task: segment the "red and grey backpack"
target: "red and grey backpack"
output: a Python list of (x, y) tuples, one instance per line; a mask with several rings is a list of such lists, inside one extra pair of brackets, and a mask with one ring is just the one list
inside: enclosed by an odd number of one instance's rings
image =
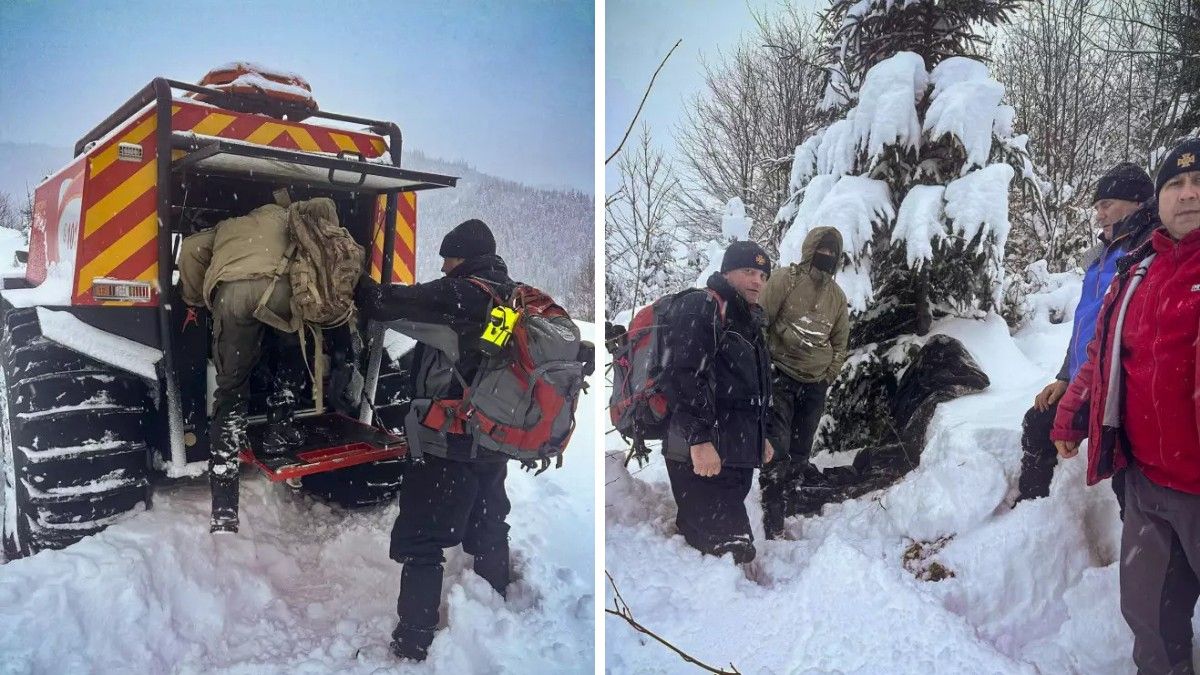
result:
[[(688, 289), (680, 292), (662, 297), (635, 313), (625, 333), (617, 339), (612, 351), (612, 366), (613, 382), (609, 405), (610, 418), (613, 425), (621, 435), (632, 441), (629, 458), (638, 457), (641, 462), (648, 455), (645, 440), (664, 440), (667, 434), (671, 407), (664, 390), (662, 378), (670, 365), (667, 330), (671, 313), (678, 299), (685, 295), (702, 289)], [(703, 288), (716, 303), (720, 326), (725, 324), (726, 302), (717, 292)]]
[(561, 467), (563, 453), (575, 428), (574, 416), (584, 381), (586, 364), (582, 359), (589, 343), (582, 341), (579, 330), (566, 311), (543, 292), (532, 286), (517, 284), (507, 298), (501, 297), (495, 288), (485, 281), (471, 278), (471, 282), (486, 292), (492, 299), (491, 319), (479, 343), (484, 355), (474, 380), (466, 385), (462, 400), (434, 400), (421, 424), (438, 431), (472, 435), (475, 446), (505, 454), (524, 463), (540, 462), (544, 471), (553, 457)]

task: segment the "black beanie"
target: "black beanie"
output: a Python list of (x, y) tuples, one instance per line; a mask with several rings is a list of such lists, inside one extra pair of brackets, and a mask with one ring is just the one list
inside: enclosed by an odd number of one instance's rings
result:
[(1093, 204), (1103, 199), (1117, 199), (1139, 203), (1146, 201), (1154, 194), (1154, 186), (1148, 174), (1141, 168), (1131, 163), (1126, 162), (1118, 164), (1107, 172), (1100, 180), (1096, 189)]
[(487, 225), (483, 221), (476, 219), (471, 219), (461, 223), (453, 229), (443, 238), (438, 255), (444, 258), (468, 258), (496, 253), (496, 245), (494, 237)]
[(725, 273), (735, 269), (748, 268), (758, 269), (762, 271), (769, 277), (771, 270), (771, 261), (765, 250), (753, 241), (735, 241), (728, 247), (723, 255), (720, 272)]
[(1191, 138), (1182, 142), (1168, 153), (1159, 167), (1155, 184), (1155, 194), (1160, 193), (1164, 184), (1172, 178), (1182, 173), (1200, 170), (1200, 138)]

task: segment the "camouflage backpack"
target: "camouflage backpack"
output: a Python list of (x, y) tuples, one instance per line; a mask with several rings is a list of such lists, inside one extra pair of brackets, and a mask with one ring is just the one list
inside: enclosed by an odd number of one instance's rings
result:
[(287, 226), (292, 243), (289, 249), (293, 323), (300, 329), (304, 323), (314, 327), (332, 328), (352, 322), (356, 316), (354, 289), (364, 268), (365, 251), (339, 223), (334, 202), (327, 198), (317, 198), (292, 204), (289, 208)]
[[(286, 253), (275, 271), (273, 282), (264, 293), (254, 316), (275, 327), (285, 326), (299, 335), (301, 352), (313, 383), (313, 395), (320, 413), (323, 390), (324, 360), (318, 355), (313, 368), (307, 362), (306, 331), (313, 333), (315, 354), (322, 354), (323, 329), (349, 324), (356, 337), (357, 309), (354, 300), (354, 288), (364, 268), (365, 251), (340, 224), (334, 202), (326, 197), (292, 203), (288, 208), (287, 226), (290, 242)], [(265, 306), (276, 285), (286, 273), (291, 290), (291, 322), (285, 322)]]

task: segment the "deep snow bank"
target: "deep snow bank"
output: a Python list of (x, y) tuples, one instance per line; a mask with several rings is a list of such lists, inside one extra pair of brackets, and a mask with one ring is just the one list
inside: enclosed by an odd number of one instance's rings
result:
[[(1070, 324), (1033, 323), (1012, 338), (998, 316), (980, 320), (940, 321), (933, 330), (960, 339), (992, 380), (989, 390), (941, 405), (932, 420), (921, 465), (892, 488), (825, 508), (819, 517), (788, 519), (789, 541), (763, 541), (757, 488), (747, 499), (760, 556), (747, 570), (693, 551), (675, 533), (675, 509), (660, 454), (644, 469), (622, 467), (621, 440), (610, 434), (606, 462), (606, 567), (637, 620), (711, 666), (723, 667), (732, 662), (742, 673), (1132, 673), (1131, 636), (1119, 612), (1116, 559), (1121, 534), (1115, 499), (1107, 483), (1087, 489), (1082, 458), (1064, 462), (1056, 473), (1049, 497), (1008, 508), (1019, 472), (1021, 420), (1037, 391), (1054, 377), (1070, 337)], [(606, 617), (606, 663), (613, 673), (694, 671), (662, 646), (635, 633), (620, 618)], [(920, 570), (936, 561), (955, 576), (937, 582), (921, 581), (905, 567), (904, 554), (915, 541), (936, 542), (933, 552), (908, 566)], [(843, 455), (826, 456), (825, 463), (847, 463)]]
[(591, 405), (600, 382), (594, 377), (592, 395), (581, 401), (576, 431), (563, 468), (534, 477), (510, 463), (511, 539), (516, 580), (505, 603), (470, 570), (470, 559), (457, 548), (449, 552), (444, 592), (443, 625), (424, 664), (400, 667), (386, 647), (393, 626), (401, 566), (387, 557), (388, 536), (398, 508), (394, 505), (353, 512), (326, 505), (246, 470), (242, 482), (242, 532), (236, 536), (214, 537), (207, 533), (209, 498), (206, 482), (190, 481), (157, 490), (154, 508), (62, 551), (48, 551), (0, 566), (0, 673), (178, 672), (309, 673), (437, 672), (446, 673), (593, 673), (594, 667), (594, 422)]

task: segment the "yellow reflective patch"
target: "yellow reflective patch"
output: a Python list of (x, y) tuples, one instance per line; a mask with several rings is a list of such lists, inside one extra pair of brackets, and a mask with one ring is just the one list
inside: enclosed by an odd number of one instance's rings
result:
[(504, 306), (497, 306), (491, 310), (489, 321), (486, 325), (481, 339), (497, 351), (504, 348), (511, 338), (513, 329), (519, 315), (514, 309)]

